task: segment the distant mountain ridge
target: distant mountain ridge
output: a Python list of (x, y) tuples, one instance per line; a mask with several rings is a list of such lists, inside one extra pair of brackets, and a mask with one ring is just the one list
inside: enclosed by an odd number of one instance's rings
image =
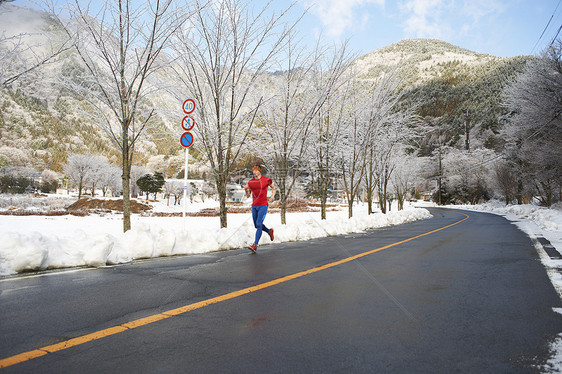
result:
[(410, 78), (408, 83), (413, 84), (419, 84), (438, 76), (438, 72), (431, 70), (436, 66), (441, 66), (452, 63), (459, 63), (465, 66), (470, 67), (479, 66), (494, 61), (498, 61), (505, 60), (505, 58), (497, 57), (491, 55), (474, 52), (437, 39), (431, 39), (417, 38), (415, 39), (405, 39), (391, 45), (375, 50), (360, 57), (355, 61), (355, 65), (360, 75), (367, 77), (378, 72), (380, 68), (398, 67), (403, 72), (409, 72)]

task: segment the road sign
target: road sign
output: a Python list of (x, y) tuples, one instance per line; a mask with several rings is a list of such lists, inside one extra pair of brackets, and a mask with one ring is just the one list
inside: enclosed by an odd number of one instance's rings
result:
[(184, 113), (189, 114), (193, 113), (195, 109), (195, 103), (193, 99), (187, 99), (183, 104), (183, 109)]
[(195, 125), (195, 121), (193, 117), (191, 116), (185, 116), (182, 121), (182, 128), (186, 131), (190, 131)]
[(185, 132), (182, 136), (181, 135), (180, 142), (182, 146), (187, 148), (191, 146), (193, 143), (193, 139), (194, 141), (193, 135), (189, 132)]

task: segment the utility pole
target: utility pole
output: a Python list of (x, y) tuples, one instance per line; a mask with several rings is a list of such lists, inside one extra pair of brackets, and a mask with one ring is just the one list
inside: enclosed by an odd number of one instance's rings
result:
[(441, 146), (441, 142), (440, 140), (439, 149), (438, 169), (438, 205), (442, 205), (442, 195), (441, 197), (442, 191), (442, 159)]
[(468, 152), (470, 149), (470, 140), (469, 136), (470, 126), (470, 115), (468, 109), (466, 111), (465, 130), (465, 148)]

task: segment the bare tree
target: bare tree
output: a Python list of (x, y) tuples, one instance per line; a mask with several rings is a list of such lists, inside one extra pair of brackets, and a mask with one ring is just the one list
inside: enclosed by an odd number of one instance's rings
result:
[(379, 205), (382, 212), (386, 213), (388, 192), (388, 184), (397, 161), (392, 158), (394, 152), (399, 145), (412, 137), (412, 130), (407, 126), (418, 121), (413, 113), (416, 108), (400, 108), (399, 104), (403, 97), (404, 91), (400, 89), (402, 83), (396, 69), (388, 72), (382, 72), (377, 78), (370, 82), (368, 110), (367, 117), (368, 124), (365, 165), (365, 187), (369, 214), (373, 213), (372, 201), (376, 190), (378, 193)]
[[(179, 34), (175, 48), (178, 58), (177, 75), (181, 83), (180, 88), (183, 92), (187, 91), (196, 102), (195, 116), (198, 124), (195, 129), (196, 142), (210, 163), (219, 198), (221, 227), (227, 227), (226, 186), (229, 180), (232, 166), (237, 160), (250, 133), (259, 109), (270, 95), (266, 87), (258, 88), (258, 83), (276, 55), (285, 45), (288, 36), (295, 24), (287, 22), (287, 10), (279, 14), (268, 15), (271, 0), (254, 14), (249, 6), (241, 0), (219, 0), (200, 11), (191, 21), (190, 27)], [(197, 0), (195, 5), (200, 8), (202, 4)]]
[[(158, 84), (150, 84), (149, 79), (166, 64), (161, 52), (168, 46), (170, 36), (185, 22), (186, 14), (172, 8), (173, 0), (158, 0), (147, 2), (135, 2), (131, 0), (118, 0), (104, 3), (95, 14), (89, 6), (84, 6), (82, 1), (74, 0), (69, 6), (70, 22), (64, 22), (59, 18), (69, 36), (77, 38), (75, 45), (79, 56), (86, 69), (87, 75), (81, 78), (80, 84), (69, 83), (69, 88), (81, 95), (90, 104), (89, 118), (105, 131), (115, 146), (120, 150), (122, 159), (123, 211), (123, 230), (127, 231), (131, 228), (130, 189), (130, 179), (135, 147), (138, 141), (157, 119), (157, 112), (150, 102), (150, 98), (157, 90)], [(52, 13), (56, 14), (52, 5)]]
[(352, 57), (348, 51), (347, 42), (339, 46), (334, 46), (324, 53), (317, 68), (313, 70), (313, 75), (310, 84), (317, 93), (325, 92), (326, 96), (322, 106), (315, 117), (310, 130), (310, 135), (307, 139), (308, 143), (308, 157), (310, 161), (309, 170), (314, 183), (317, 187), (321, 205), (321, 219), (326, 219), (326, 208), (329, 189), (337, 178), (336, 164), (338, 159), (334, 154), (337, 148), (339, 130), (345, 119), (345, 109), (346, 102), (342, 94), (343, 89), (352, 77), (348, 72), (351, 65)]
[[(336, 81), (332, 79), (316, 89), (310, 83), (316, 71), (325, 68), (322, 64), (326, 54), (331, 55), (331, 49), (318, 43), (311, 52), (297, 42), (290, 36), (287, 45), (280, 57), (280, 67), (287, 70), (276, 72), (271, 78), (271, 82), (268, 86), (274, 97), (265, 107), (258, 121), (259, 132), (257, 138), (248, 142), (251, 150), (258, 151), (258, 155), (265, 162), (278, 189), (280, 196), (281, 218), (282, 224), (286, 224), (286, 216), (287, 202), (299, 175), (309, 142), (311, 124), (330, 95)], [(346, 64), (345, 59), (350, 57), (343, 53), (336, 55), (341, 60), (334, 62), (336, 69), (338, 64)], [(266, 138), (266, 143), (260, 140)]]

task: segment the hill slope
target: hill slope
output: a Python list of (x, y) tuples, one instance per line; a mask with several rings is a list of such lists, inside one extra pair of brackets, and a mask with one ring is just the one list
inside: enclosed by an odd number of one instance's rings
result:
[[(503, 58), (469, 51), (439, 40), (429, 39), (408, 39), (374, 51), (359, 58), (355, 65), (361, 77), (365, 79), (372, 78), (390, 69), (396, 69), (401, 77), (403, 87), (407, 91), (403, 106), (417, 106), (419, 115), (427, 121), (428, 126), (441, 126), (447, 143), (452, 146), (460, 146), (468, 114), (475, 146), (494, 148), (498, 142), (496, 136), (501, 127), (500, 119), (506, 113), (502, 105), (502, 91), (522, 70), (527, 62), (534, 57), (528, 56), (521, 56), (510, 58)], [(421, 145), (420, 155), (430, 155), (432, 147), (427, 139)]]

